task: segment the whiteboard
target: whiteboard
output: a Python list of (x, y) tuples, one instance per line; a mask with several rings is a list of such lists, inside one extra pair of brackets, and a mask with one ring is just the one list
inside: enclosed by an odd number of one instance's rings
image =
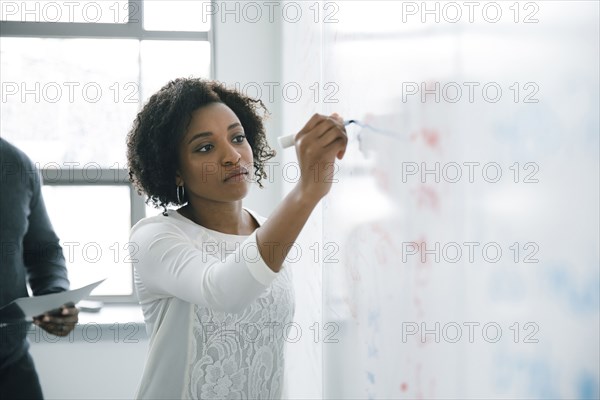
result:
[[(284, 132), (297, 132), (314, 112), (339, 114), (365, 122), (375, 129), (348, 126), (349, 143), (345, 159), (337, 162), (336, 183), (311, 217), (297, 242), (306, 250), (302, 262), (295, 263), (296, 318), (306, 336), (289, 347), (288, 384), (290, 398), (352, 398), (356, 399), (441, 398), (599, 398), (599, 325), (599, 58), (598, 3), (593, 1), (511, 2), (479, 2), (471, 16), (464, 2), (348, 1), (299, 3), (305, 18), (294, 23), (282, 22), (282, 83), (294, 83), (312, 95), (282, 102)], [(309, 248), (317, 242), (322, 250), (317, 261)], [(295, 160), (294, 152), (285, 152), (288, 163)]]

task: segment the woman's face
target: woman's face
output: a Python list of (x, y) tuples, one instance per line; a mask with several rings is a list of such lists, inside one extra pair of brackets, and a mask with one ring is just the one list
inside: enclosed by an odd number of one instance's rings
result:
[[(222, 103), (212, 103), (198, 109), (192, 113), (192, 118), (189, 126), (179, 146), (179, 167), (176, 177), (177, 186), (184, 185), (186, 197), (191, 203), (195, 200), (201, 199), (219, 202), (227, 202), (238, 201), (246, 196), (253, 171), (253, 154), (251, 146), (246, 140), (244, 130), (235, 113), (226, 105)], [(238, 168), (245, 168), (247, 174), (229, 179), (225, 178)]]

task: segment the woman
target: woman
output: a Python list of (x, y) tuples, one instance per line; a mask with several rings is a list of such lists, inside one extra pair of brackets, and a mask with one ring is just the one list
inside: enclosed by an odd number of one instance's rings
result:
[[(266, 110), (261, 100), (253, 100), (216, 82), (199, 79), (177, 79), (170, 82), (151, 97), (137, 117), (127, 139), (130, 178), (155, 206), (164, 208), (162, 214), (141, 220), (131, 230), (130, 239), (137, 250), (133, 255), (136, 291), (143, 310), (150, 339), (149, 352), (137, 398), (185, 398), (262, 399), (279, 398), (282, 392), (284, 361), (284, 340), (282, 328), (292, 320), (294, 311), (294, 295), (289, 267), (284, 264), (284, 259), (316, 205), (330, 190), (334, 158), (342, 159), (347, 142), (343, 121), (337, 114), (327, 117), (316, 113), (297, 135), (295, 144), (301, 173), (299, 182), (267, 219), (242, 205), (242, 199), (247, 195), (252, 171), (262, 189), (260, 179), (266, 177), (263, 164), (276, 154), (267, 144), (259, 109)], [(182, 206), (175, 210), (166, 208), (170, 204)]]

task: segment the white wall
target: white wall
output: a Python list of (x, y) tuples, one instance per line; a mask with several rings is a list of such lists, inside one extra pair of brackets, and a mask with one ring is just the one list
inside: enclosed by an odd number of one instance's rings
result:
[[(45, 340), (32, 341), (31, 352), (35, 361), (45, 395), (49, 399), (87, 399), (132, 398), (141, 375), (148, 343), (140, 334), (138, 343), (125, 343), (121, 338), (115, 343), (114, 336), (115, 330), (110, 328), (110, 324), (102, 330), (103, 339), (94, 343), (81, 340), (71, 343), (64, 340), (53, 344)], [(264, 89), (262, 99), (272, 115), (266, 125), (269, 143), (273, 149), (277, 149), (276, 137), (280, 135), (281, 123), (279, 97), (275, 96), (269, 102), (269, 96), (265, 82), (278, 82), (280, 78), (280, 62), (279, 23), (261, 19), (259, 23), (235, 22), (232, 15), (222, 24), (218, 15), (215, 19), (215, 72), (216, 79), (229, 85), (239, 84), (242, 89), (246, 85), (249, 95), (254, 95), (250, 89), (255, 83)], [(253, 187), (244, 205), (267, 217), (281, 199), (281, 184), (278, 178), (263, 180), (264, 190)], [(118, 318), (111, 321), (122, 324), (131, 320)], [(274, 163), (280, 160), (281, 154), (269, 161)]]

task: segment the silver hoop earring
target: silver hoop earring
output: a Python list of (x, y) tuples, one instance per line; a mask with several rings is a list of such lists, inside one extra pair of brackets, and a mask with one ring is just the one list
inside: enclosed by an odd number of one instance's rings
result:
[[(177, 186), (176, 189), (177, 199), (179, 204), (183, 204), (183, 199), (185, 195), (185, 192), (183, 184), (182, 186)], [(180, 190), (178, 189), (181, 189), (181, 196), (180, 194)]]

